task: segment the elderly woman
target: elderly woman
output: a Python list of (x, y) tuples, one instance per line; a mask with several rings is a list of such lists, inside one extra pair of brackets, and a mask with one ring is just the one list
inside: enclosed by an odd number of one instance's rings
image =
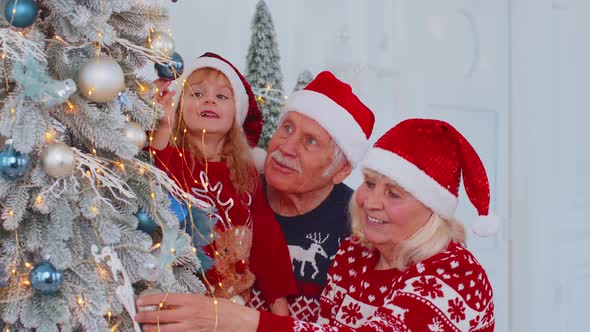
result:
[(491, 235), (498, 221), (488, 215), (489, 187), (486, 172), (477, 154), (467, 140), (452, 126), (442, 121), (421, 119), (411, 119), (400, 123), (379, 139), (364, 161), (364, 181), (357, 190), (350, 204), (353, 236), (342, 243), (328, 275), (328, 283), (322, 295), (319, 322), (301, 322), (289, 317), (281, 317), (236, 305), (221, 299), (216, 300), (195, 295), (151, 295), (138, 300), (138, 306), (161, 305), (161, 311), (139, 313), (136, 320), (144, 324), (144, 331), (239, 331), (494, 331), (494, 307), (491, 287), (484, 269), (466, 248), (464, 227), (452, 218), (457, 205), (461, 173), (467, 194), (480, 215), (474, 229), (479, 235)]

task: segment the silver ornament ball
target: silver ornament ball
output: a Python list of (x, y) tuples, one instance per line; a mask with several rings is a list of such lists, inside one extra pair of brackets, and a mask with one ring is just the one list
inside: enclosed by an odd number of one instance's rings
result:
[(67, 145), (61, 142), (58, 142), (47, 145), (43, 150), (41, 158), (44, 171), (49, 175), (56, 178), (68, 176), (72, 174), (75, 166), (75, 156), (73, 150)]
[(170, 57), (174, 53), (175, 49), (175, 42), (173, 38), (168, 34), (164, 32), (159, 31), (151, 32), (147, 40), (147, 44), (150, 49), (165, 56)]
[(112, 101), (117, 97), (118, 93), (124, 90), (125, 84), (123, 71), (117, 62), (107, 57), (94, 58), (80, 68), (78, 74), (78, 88), (83, 96), (92, 101), (99, 103), (106, 103)]
[(137, 123), (129, 122), (124, 130), (124, 135), (128, 141), (135, 145), (140, 149), (143, 148), (147, 140), (147, 136), (143, 128)]

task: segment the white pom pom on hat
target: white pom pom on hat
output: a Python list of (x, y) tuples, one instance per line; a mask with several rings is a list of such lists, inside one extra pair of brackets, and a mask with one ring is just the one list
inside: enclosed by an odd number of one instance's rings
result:
[(494, 235), (498, 233), (500, 226), (500, 218), (496, 215), (488, 215), (486, 216), (478, 216), (473, 222), (471, 227), (473, 232), (477, 235), (481, 237), (489, 237)]
[(259, 173), (263, 173), (264, 169), (264, 165), (266, 157), (267, 154), (265, 150), (259, 147), (255, 147), (251, 149), (252, 156), (256, 167)]

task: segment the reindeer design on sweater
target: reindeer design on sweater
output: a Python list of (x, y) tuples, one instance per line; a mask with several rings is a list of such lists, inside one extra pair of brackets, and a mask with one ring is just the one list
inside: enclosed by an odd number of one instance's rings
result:
[(300, 271), (301, 276), (305, 276), (305, 265), (308, 261), (315, 270), (311, 277), (313, 280), (319, 272), (316, 261), (316, 255), (320, 255), (324, 257), (324, 258), (328, 258), (327, 254), (321, 245), (329, 238), (329, 234), (324, 238), (322, 239), (321, 233), (311, 233), (306, 235), (306, 239), (313, 241), (307, 250), (302, 247), (293, 245), (289, 245), (288, 248), (292, 261), (297, 261), (301, 262), (301, 266)]

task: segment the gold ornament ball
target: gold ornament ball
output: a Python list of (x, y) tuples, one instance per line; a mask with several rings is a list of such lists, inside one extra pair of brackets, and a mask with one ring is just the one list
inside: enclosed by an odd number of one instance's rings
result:
[(58, 178), (72, 175), (75, 165), (75, 156), (73, 150), (67, 145), (61, 142), (58, 142), (47, 145), (43, 150), (41, 158), (44, 171), (50, 176)]
[(99, 103), (106, 103), (114, 100), (117, 96), (125, 87), (124, 75), (123, 71), (118, 63), (112, 59), (107, 57), (98, 57), (90, 60), (79, 69), (77, 82), (81, 94), (89, 100)]
[(159, 31), (155, 31), (150, 33), (147, 42), (148, 47), (152, 50), (165, 56), (170, 57), (174, 53), (175, 49), (175, 42), (173, 38), (168, 34), (164, 32)]
[(124, 130), (124, 135), (128, 141), (137, 146), (140, 150), (144, 147), (147, 140), (147, 136), (143, 128), (137, 123), (129, 122)]

